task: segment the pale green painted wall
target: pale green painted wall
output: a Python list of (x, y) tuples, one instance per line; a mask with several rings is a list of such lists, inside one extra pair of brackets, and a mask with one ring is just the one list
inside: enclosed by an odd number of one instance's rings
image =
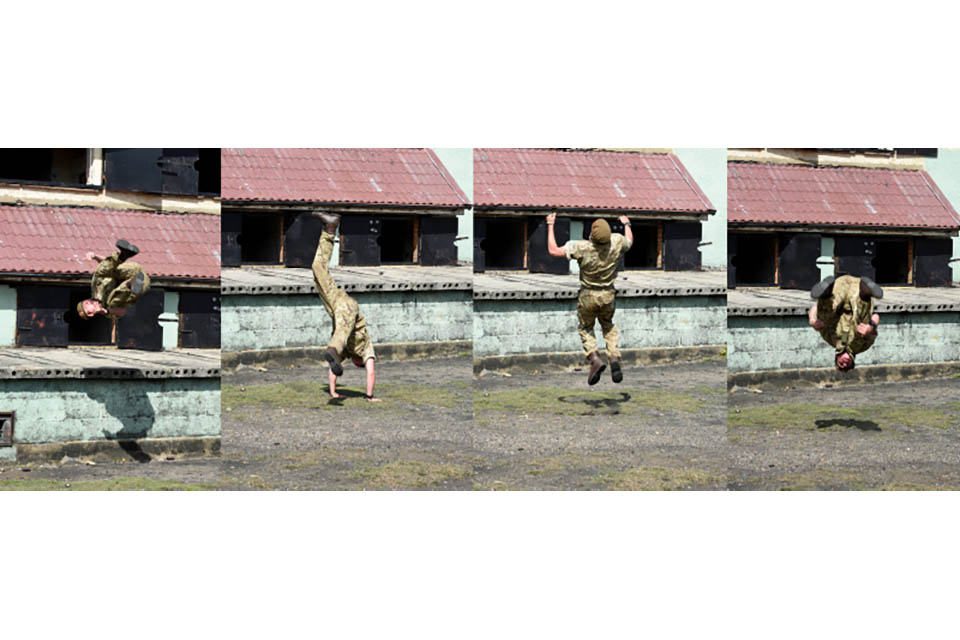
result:
[[(522, 301), (510, 300), (478, 300), (474, 301), (473, 332), (474, 357), (497, 355), (581, 351), (575, 299)], [(722, 296), (690, 296), (686, 297), (648, 297), (618, 298), (614, 321), (620, 333), (620, 349), (658, 347), (720, 345), (725, 343), (726, 298)], [(595, 332), (599, 347), (603, 349), (602, 335), (598, 324)]]
[(725, 148), (695, 148), (685, 149), (676, 149), (676, 154), (718, 211), (702, 224), (702, 241), (713, 243), (702, 247), (701, 252), (703, 268), (726, 269), (727, 261), (727, 154)]
[(16, 290), (12, 287), (5, 285), (0, 285), (0, 347), (15, 346), (16, 319)]
[[(823, 340), (817, 332), (811, 329), (804, 316), (773, 316), (751, 317), (731, 316), (728, 320), (728, 368), (732, 371), (749, 371), (802, 368), (830, 368), (834, 366), (834, 349)], [(957, 313), (886, 313), (882, 315), (878, 338), (872, 348), (856, 356), (857, 365), (903, 363), (922, 363), (955, 361), (960, 360), (960, 323)]]
[(65, 379), (0, 381), (0, 396), (4, 409), (16, 411), (14, 443), (33, 443), (95, 440), (142, 437), (195, 437), (220, 435), (220, 378), (203, 379), (137, 380), (109, 381)]
[[(954, 209), (960, 212), (960, 149), (948, 149), (940, 148), (938, 152), (938, 158), (928, 158), (924, 160), (925, 169), (935, 181), (940, 189), (950, 202)], [(952, 258), (960, 258), (960, 237), (954, 237)], [(960, 282), (960, 261), (952, 263), (953, 276), (954, 282)]]
[(164, 307), (159, 319), (163, 334), (162, 340), (163, 348), (167, 350), (171, 350), (177, 348), (178, 344), (179, 322), (179, 313), (178, 309), (179, 301), (179, 294), (174, 291), (164, 291)]
[[(433, 148), (434, 151), (472, 203), (473, 200), (473, 148)], [(458, 260), (470, 263), (473, 261), (473, 213), (472, 208), (468, 208), (464, 215), (459, 216), (458, 231), (458, 237), (466, 236), (467, 238), (456, 243), (458, 252)]]
[[(327, 345), (332, 331), (331, 321), (318, 297), (309, 295), (258, 296), (242, 295), (223, 296), (221, 312), (222, 349), (228, 351), (254, 350)], [(472, 332), (472, 291), (448, 291), (430, 292), (352, 293), (366, 321), (375, 348), (378, 343), (426, 342), (470, 340)]]

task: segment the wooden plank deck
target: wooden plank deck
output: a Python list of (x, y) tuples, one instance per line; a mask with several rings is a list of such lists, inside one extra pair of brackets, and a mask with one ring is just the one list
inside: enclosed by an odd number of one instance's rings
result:
[[(577, 298), (580, 287), (578, 275), (558, 275), (521, 272), (494, 272), (476, 273), (473, 280), (474, 299), (554, 299)], [(716, 296), (726, 294), (726, 272), (695, 272), (632, 271), (619, 273), (615, 283), (617, 295), (623, 297), (668, 296)]]
[(10, 380), (43, 378), (129, 379), (186, 378), (220, 378), (221, 353), (219, 349), (180, 349), (169, 351), (154, 352), (109, 348), (0, 348), (0, 379)]
[[(770, 288), (745, 288), (729, 290), (728, 295), (728, 316), (769, 316), (806, 315), (813, 302), (808, 291)], [(876, 301), (875, 309), (878, 313), (905, 312), (960, 312), (960, 287), (884, 287), (884, 299)]]
[[(351, 267), (331, 268), (330, 272), (339, 287), (348, 292), (383, 291), (417, 291), (470, 290), (472, 286), (472, 268), (468, 266), (443, 267), (396, 266), (377, 267)], [(246, 266), (241, 268), (223, 268), (221, 275), (221, 293), (225, 295), (250, 295), (317, 294), (311, 268), (257, 267)]]

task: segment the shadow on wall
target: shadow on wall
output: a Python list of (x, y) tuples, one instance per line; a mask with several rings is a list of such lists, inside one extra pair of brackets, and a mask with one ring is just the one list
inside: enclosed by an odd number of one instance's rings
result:
[(154, 408), (144, 388), (134, 393), (110, 393), (94, 390), (86, 392), (89, 398), (103, 405), (106, 412), (113, 417), (123, 425), (121, 429), (114, 432), (103, 430), (104, 439), (118, 441), (119, 446), (138, 462), (147, 462), (151, 461), (151, 456), (144, 452), (136, 440), (147, 436), (154, 424), (156, 415)]

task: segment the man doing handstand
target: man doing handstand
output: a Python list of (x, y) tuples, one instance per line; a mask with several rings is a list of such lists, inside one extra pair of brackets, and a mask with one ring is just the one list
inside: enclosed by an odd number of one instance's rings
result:
[(127, 308), (131, 306), (150, 289), (150, 279), (139, 264), (127, 261), (127, 259), (139, 253), (139, 248), (122, 239), (116, 242), (118, 251), (105, 258), (97, 256), (92, 251), (85, 255), (86, 260), (94, 260), (99, 263), (94, 273), (91, 283), (91, 297), (78, 303), (77, 310), (79, 316), (84, 319), (89, 319), (97, 315), (108, 315), (118, 317), (125, 314)]
[(829, 276), (813, 287), (811, 297), (818, 301), (809, 309), (808, 318), (810, 326), (819, 333), (824, 340), (835, 348), (835, 365), (838, 371), (851, 371), (855, 365), (855, 355), (869, 349), (876, 339), (879, 315), (873, 311), (874, 299), (883, 299), (883, 290), (869, 278), (843, 275), (837, 277)]

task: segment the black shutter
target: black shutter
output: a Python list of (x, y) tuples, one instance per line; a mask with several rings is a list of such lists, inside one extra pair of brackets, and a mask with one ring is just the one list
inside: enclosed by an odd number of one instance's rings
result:
[[(527, 218), (527, 225), (528, 245), (527, 249), (528, 261), (528, 270), (533, 273), (569, 274), (569, 260), (556, 258), (548, 254), (548, 229), (545, 218), (541, 216)], [(558, 247), (563, 245), (570, 239), (570, 218), (557, 218), (554, 229)]]
[(458, 219), (454, 217), (422, 216), (419, 224), (420, 234), (420, 264), (426, 266), (457, 265), (457, 250), (455, 242), (458, 225)]
[(380, 266), (380, 248), (378, 242), (380, 231), (380, 219), (375, 217), (356, 215), (344, 215), (341, 219), (340, 227), (341, 239), (340, 253), (342, 266)]
[(820, 271), (816, 264), (821, 252), (821, 245), (820, 236), (815, 234), (781, 234), (779, 238), (779, 259), (780, 288), (808, 290), (821, 280)]
[(163, 177), (161, 170), (163, 163), (163, 149), (138, 149), (122, 148), (122, 149), (104, 149), (105, 173), (105, 185), (107, 189), (161, 193), (163, 189)]
[(221, 257), (223, 266), (240, 266), (242, 261), (241, 258), (241, 249), (238, 238), (242, 230), (242, 226), (243, 214), (238, 212), (228, 212), (224, 211), (221, 216)]
[(485, 251), (482, 244), (486, 237), (487, 220), (483, 218), (474, 218), (474, 236), (473, 241), (474, 245), (473, 268), (473, 272), (485, 272)]
[(866, 276), (872, 279), (876, 279), (876, 271), (873, 261), (877, 256), (875, 239), (865, 236), (843, 236), (835, 237), (835, 255), (837, 259), (837, 275), (844, 274), (852, 275), (857, 277)]
[(952, 238), (931, 238), (917, 237), (914, 241), (914, 285), (919, 286), (950, 286), (952, 282), (952, 272), (949, 262), (952, 252)]
[(293, 213), (287, 215), (284, 221), (285, 226), (284, 241), (284, 265), (288, 267), (311, 267), (313, 262), (320, 239), (325, 225), (322, 220), (308, 213)]
[(158, 318), (163, 311), (164, 295), (163, 291), (158, 289), (152, 289), (137, 300), (132, 306), (126, 308), (126, 313), (117, 319), (116, 330), (116, 339), (117, 347), (123, 349), (135, 349), (149, 351), (162, 351), (163, 334)]
[(175, 149), (163, 149), (162, 176), (162, 188), (164, 194), (185, 195), (198, 195), (199, 174), (197, 166), (199, 159), (199, 148), (177, 148)]
[(65, 287), (35, 286), (18, 286), (17, 291), (17, 324), (16, 345), (24, 346), (66, 347), (68, 343), (69, 328), (65, 318), (70, 299), (70, 289)]
[[(611, 234), (616, 233), (623, 235), (625, 235), (625, 225), (617, 219), (608, 219), (607, 221), (611, 230)], [(621, 253), (618, 264), (618, 271), (624, 270), (626, 265), (625, 264), (626, 253)], [(558, 245), (560, 244), (558, 238)]]
[(180, 317), (179, 332), (179, 346), (183, 348), (219, 348), (221, 344), (220, 317), (220, 296), (219, 292), (197, 291), (182, 291), (179, 296), (179, 313)]
[(728, 278), (727, 287), (728, 289), (732, 289), (736, 288), (736, 268), (737, 240), (738, 236), (736, 234), (728, 232), (727, 243), (728, 260), (727, 271)]
[(700, 222), (665, 222), (663, 226), (663, 261), (664, 271), (701, 270), (701, 255), (698, 248), (701, 240), (702, 228)]

